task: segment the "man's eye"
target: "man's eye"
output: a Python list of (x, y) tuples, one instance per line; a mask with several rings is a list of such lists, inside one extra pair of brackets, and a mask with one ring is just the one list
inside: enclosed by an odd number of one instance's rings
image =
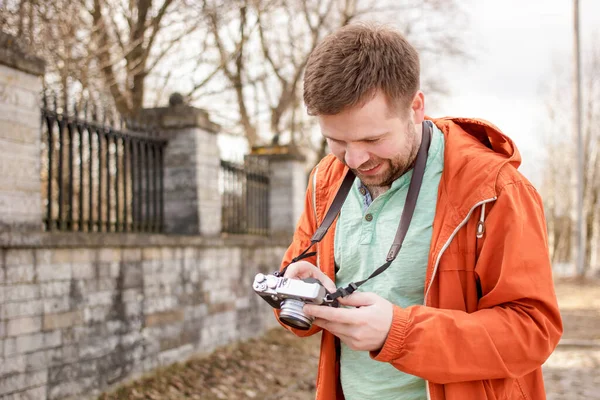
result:
[(379, 139), (381, 138), (377, 138), (375, 139), (370, 139), (364, 140), (364, 142), (369, 143), (375, 143), (381, 140)]

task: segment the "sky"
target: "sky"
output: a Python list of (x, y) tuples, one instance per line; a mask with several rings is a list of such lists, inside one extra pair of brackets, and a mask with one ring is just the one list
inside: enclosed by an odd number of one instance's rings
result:
[[(450, 96), (439, 99), (431, 112), (432, 116), (454, 116), (483, 118), (493, 123), (514, 140), (522, 155), (523, 163), (520, 169), (534, 184), (539, 183), (541, 173), (539, 165), (544, 156), (541, 127), (545, 118), (544, 101), (544, 81), (551, 78), (556, 64), (562, 65), (566, 68), (572, 68), (573, 28), (573, 0), (470, 0), (469, 4), (470, 24), (465, 35), (466, 48), (474, 59), (465, 64), (449, 66), (446, 70)], [(582, 51), (590, 47), (592, 35), (600, 36), (600, 0), (580, 0), (580, 22)]]

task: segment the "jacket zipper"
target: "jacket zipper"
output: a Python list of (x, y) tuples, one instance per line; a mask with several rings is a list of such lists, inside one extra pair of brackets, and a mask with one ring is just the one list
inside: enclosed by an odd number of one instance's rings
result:
[[(440, 252), (437, 257), (431, 279), (425, 293), (424, 304), (427, 307), (427, 301), (428, 295), (435, 277), (439, 264), (441, 257), (445, 251), (449, 246), (451, 242), (458, 232), (468, 221), (472, 214), (474, 210), (480, 206), (482, 206), (482, 214), (481, 219), (485, 216), (485, 204), (492, 202), (497, 200), (497, 196), (489, 199), (484, 200), (477, 203), (472, 207), (465, 218), (455, 229), (442, 248)], [(429, 381), (426, 381), (426, 386), (427, 400), (431, 400), (429, 385)], [(482, 221), (480, 220), (478, 224), (482, 224)]]

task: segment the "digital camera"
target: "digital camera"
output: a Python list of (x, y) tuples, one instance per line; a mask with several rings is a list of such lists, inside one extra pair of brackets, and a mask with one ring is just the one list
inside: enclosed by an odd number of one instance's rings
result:
[(274, 308), (281, 309), (279, 317), (282, 322), (291, 327), (302, 330), (310, 330), (314, 318), (307, 315), (303, 312), (303, 308), (304, 304), (311, 304), (337, 307), (337, 301), (328, 300), (327, 296), (329, 293), (319, 281), (313, 278), (307, 278), (301, 280), (281, 277), (259, 273), (255, 277), (253, 285), (253, 290)]

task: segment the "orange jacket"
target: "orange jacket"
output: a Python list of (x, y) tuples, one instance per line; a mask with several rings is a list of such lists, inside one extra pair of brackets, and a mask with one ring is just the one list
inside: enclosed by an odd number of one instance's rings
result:
[[(370, 354), (376, 360), (390, 363), (400, 370), (427, 380), (428, 398), (432, 400), (545, 399), (541, 366), (555, 348), (562, 333), (562, 325), (553, 285), (542, 200), (534, 188), (516, 169), (520, 163), (520, 156), (513, 142), (495, 127), (482, 120), (445, 118), (432, 120), (445, 136), (444, 170), (440, 182), (425, 284), (425, 304), (403, 308), (395, 306), (391, 329), (381, 350)], [(292, 242), (284, 257), (282, 267), (309, 245), (311, 236), (324, 217), (345, 174), (345, 166), (329, 154), (312, 172), (303, 211)], [(338, 342), (331, 333), (323, 330), (316, 390), (316, 400), (344, 399), (339, 382)], [(318, 255), (308, 259), (334, 280), (334, 244), (335, 224), (317, 247)], [(321, 330), (316, 325), (309, 331), (292, 331), (299, 336), (311, 335)]]

